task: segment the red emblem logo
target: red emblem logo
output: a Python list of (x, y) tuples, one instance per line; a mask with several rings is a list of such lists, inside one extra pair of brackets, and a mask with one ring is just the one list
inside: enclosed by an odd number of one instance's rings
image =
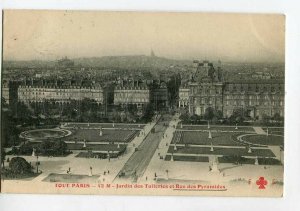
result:
[(259, 187), (257, 188), (261, 189), (265, 189), (265, 187), (268, 183), (267, 180), (264, 179), (264, 177), (260, 177), (256, 182), (256, 183)]

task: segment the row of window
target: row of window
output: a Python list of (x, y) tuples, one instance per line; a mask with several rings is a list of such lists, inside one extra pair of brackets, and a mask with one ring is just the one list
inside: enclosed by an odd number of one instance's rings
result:
[[(254, 101), (249, 101), (249, 105), (251, 106), (258, 105), (256, 106), (262, 105), (269, 106), (267, 105), (277, 106), (279, 106), (277, 105), (283, 106), (283, 101), (278, 101), (280, 102), (276, 101), (269, 102), (267, 101), (261, 102), (257, 101), (253, 102)], [(227, 99), (226, 104), (227, 105), (241, 105), (241, 106), (245, 105), (245, 101), (228, 101)]]
[(115, 98), (122, 97), (120, 98), (125, 97), (130, 97), (134, 96), (140, 98), (142, 98), (149, 97), (149, 93), (116, 93), (114, 94)]
[(116, 98), (113, 100), (117, 103), (118, 102), (148, 102), (150, 101), (146, 98)]
[[(261, 96), (259, 95), (250, 95), (249, 97), (248, 95), (248, 99), (250, 100), (254, 99), (259, 100), (261, 99), (268, 100), (274, 99), (273, 100), (283, 99), (283, 96), (273, 95), (272, 96), (266, 95)], [(234, 96), (230, 95), (232, 96), (227, 95), (225, 98), (228, 100), (233, 99), (245, 99), (245, 98), (247, 99), (247, 96), (242, 95)]]

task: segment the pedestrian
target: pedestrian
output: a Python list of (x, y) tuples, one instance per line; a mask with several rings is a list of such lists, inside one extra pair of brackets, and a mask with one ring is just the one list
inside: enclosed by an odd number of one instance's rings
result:
[(108, 169), (107, 173), (109, 174), (110, 173)]

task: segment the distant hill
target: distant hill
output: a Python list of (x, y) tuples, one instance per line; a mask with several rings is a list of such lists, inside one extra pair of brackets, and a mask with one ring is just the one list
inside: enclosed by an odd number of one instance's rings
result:
[[(76, 66), (89, 67), (112, 68), (136, 69), (146, 69), (150, 68), (159, 69), (163, 69), (172, 66), (192, 65), (192, 61), (182, 60), (175, 60), (161, 57), (140, 55), (135, 56), (108, 56), (100, 57), (78, 58), (72, 59)], [(3, 61), (3, 67), (14, 67), (18, 68), (23, 67), (35, 68), (44, 67), (53, 67), (58, 65), (57, 61), (32, 60), (31, 60), (29, 61)]]

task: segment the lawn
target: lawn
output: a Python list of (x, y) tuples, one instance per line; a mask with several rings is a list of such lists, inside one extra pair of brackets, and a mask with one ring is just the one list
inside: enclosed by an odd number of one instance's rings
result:
[(252, 156), (257, 157), (255, 156), (264, 157), (275, 157), (274, 153), (271, 150), (267, 149), (252, 149), (252, 153), (248, 153), (248, 150), (245, 148), (218, 148), (214, 147), (214, 151), (210, 152), (210, 147), (191, 147), (177, 146), (177, 150), (174, 150), (174, 146), (170, 146), (168, 150), (168, 153), (173, 153), (192, 154), (198, 154), (196, 155), (205, 154), (217, 155), (234, 156)]
[(137, 135), (139, 131), (137, 130), (128, 130), (122, 129), (124, 130), (112, 129), (103, 129), (103, 134), (101, 137), (99, 134), (100, 130), (96, 129), (75, 129), (77, 130), (73, 130), (71, 135), (62, 139), (62, 140), (67, 141), (74, 141), (76, 140), (80, 141), (85, 139), (88, 142), (125, 142), (125, 143), (129, 142)]
[(69, 150), (82, 150), (99, 151), (106, 151), (104, 152), (111, 151), (124, 151), (126, 149), (126, 145), (119, 145), (119, 149), (117, 144), (86, 144), (86, 148), (83, 147), (83, 144), (76, 143), (78, 144), (72, 143), (68, 143), (67, 145)]
[(237, 163), (237, 162), (241, 164), (255, 164), (255, 158), (246, 158), (242, 157), (230, 156), (222, 156), (224, 157), (219, 157), (218, 160), (219, 163)]
[[(241, 146), (242, 144), (238, 142), (233, 141), (232, 136), (237, 133), (219, 132), (212, 132), (212, 139), (208, 138), (209, 133), (207, 132), (193, 131), (176, 131), (171, 143), (184, 144), (207, 145), (211, 145), (211, 141), (214, 145), (236, 146)], [(181, 133), (181, 137), (180, 139), (180, 135)]]
[(67, 123), (69, 124), (65, 126), (68, 128), (72, 128), (76, 127), (83, 128), (100, 128), (100, 127), (105, 128), (118, 128), (127, 129), (125, 128), (134, 129), (144, 129), (142, 128), (146, 125), (144, 124), (125, 124), (115, 123), (113, 127), (113, 123), (79, 123)]
[[(284, 135), (284, 128), (283, 127), (280, 127), (276, 128), (268, 128), (269, 134)], [(262, 129), (266, 132), (267, 132), (267, 128), (265, 127), (263, 128)]]
[(236, 127), (239, 129), (235, 129), (235, 126), (225, 126), (211, 125), (209, 130), (207, 125), (183, 125), (182, 129), (180, 122), (177, 126), (177, 129), (182, 130), (203, 130), (220, 131), (226, 131), (243, 132), (255, 132), (253, 128), (254, 127), (242, 126), (244, 127), (240, 126)]
[[(173, 158), (174, 161), (182, 161), (197, 162), (209, 162), (209, 161), (208, 157), (204, 156), (178, 156), (174, 155)], [(171, 159), (171, 155), (167, 155), (165, 158), (166, 161), (170, 161)]]
[(273, 146), (282, 146), (284, 143), (284, 137), (280, 136), (276, 136), (270, 135), (269, 136), (263, 135), (248, 135), (250, 136), (245, 136), (242, 138), (243, 140), (251, 143), (254, 144), (268, 145)]

